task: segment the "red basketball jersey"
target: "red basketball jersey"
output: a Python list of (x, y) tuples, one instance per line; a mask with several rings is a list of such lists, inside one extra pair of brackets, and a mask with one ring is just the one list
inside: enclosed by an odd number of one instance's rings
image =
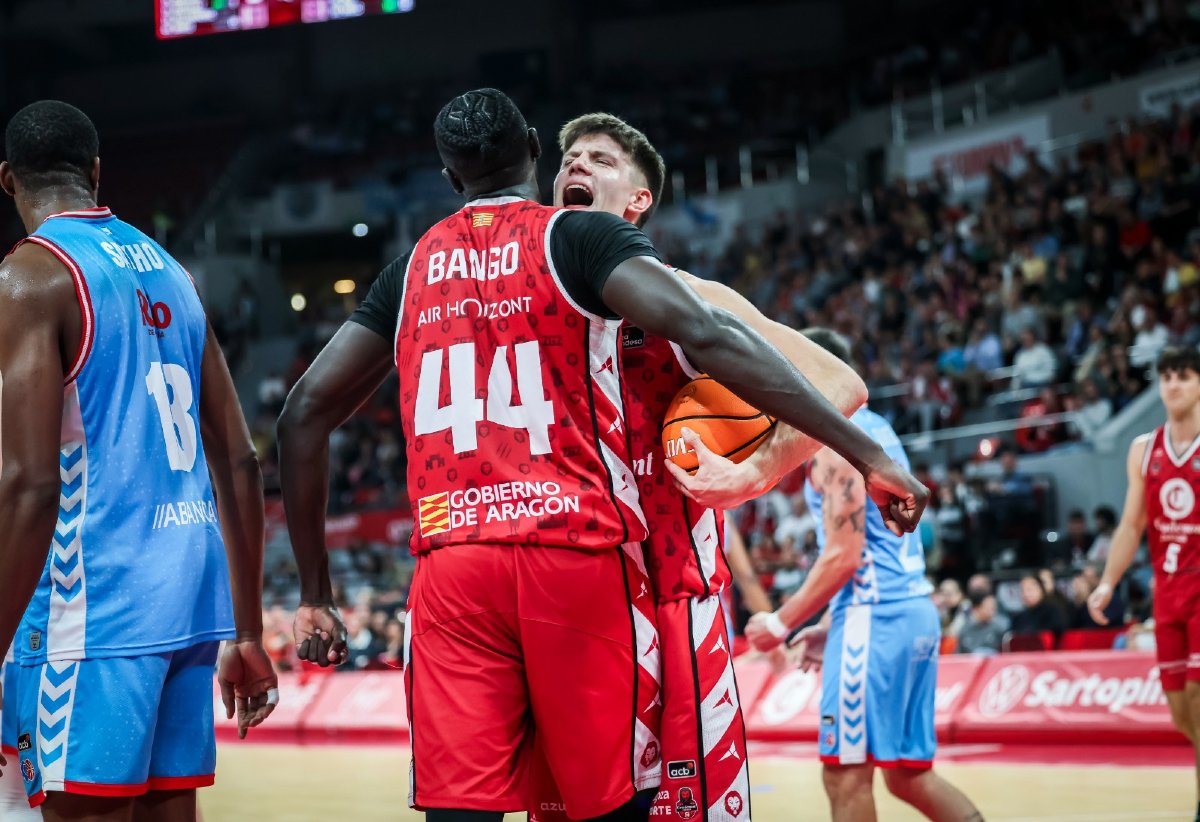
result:
[(400, 406), (408, 457), (408, 482), (417, 517), (411, 544), (415, 553), (450, 544), (497, 542), (603, 549), (646, 538), (646, 529), (629, 460), (619, 363), (620, 321), (603, 319), (575, 305), (559, 279), (550, 256), (550, 236), (564, 211), (511, 197), (475, 201), (430, 229), (415, 245), (407, 267), (394, 355), (400, 379)]
[(1142, 469), (1145, 480), (1145, 500), (1147, 511), (1147, 530), (1152, 564), (1155, 572), (1161, 578), (1184, 572), (1200, 572), (1200, 511), (1196, 504), (1196, 491), (1200, 478), (1200, 437), (1181, 455), (1175, 455), (1166, 427), (1162, 426), (1154, 431), (1146, 449)]
[(732, 580), (723, 549), (723, 513), (702, 507), (683, 495), (664, 465), (665, 455), (661, 440), (662, 424), (674, 395), (697, 374), (676, 345), (627, 324), (622, 329), (621, 340), (631, 452), (643, 509), (649, 524), (649, 538), (643, 543), (647, 566), (659, 602), (707, 596), (725, 589)]

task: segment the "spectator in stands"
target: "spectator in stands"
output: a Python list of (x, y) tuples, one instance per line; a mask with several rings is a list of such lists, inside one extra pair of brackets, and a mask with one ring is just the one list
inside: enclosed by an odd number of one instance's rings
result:
[(999, 651), (1005, 634), (1008, 628), (1007, 623), (1000, 620), (996, 600), (993, 595), (976, 591), (968, 595), (971, 606), (970, 614), (957, 636), (957, 653), (993, 654)]
[(1048, 600), (1042, 583), (1036, 575), (1026, 574), (1020, 581), (1022, 602), (1025, 608), (1012, 618), (1012, 630), (1014, 634), (1030, 635), (1045, 632), (1052, 632), (1059, 636), (1066, 628), (1066, 623), (1059, 608)]
[(1107, 397), (1102, 395), (1095, 379), (1090, 378), (1082, 381), (1077, 387), (1077, 393), (1073, 398), (1075, 407), (1071, 408), (1075, 413), (1073, 425), (1075, 433), (1081, 438), (1087, 439), (1094, 435), (1112, 415), (1113, 411), (1112, 401)]
[(818, 524), (807, 506), (803, 493), (797, 493), (791, 497), (791, 511), (781, 519), (775, 531), (774, 536), (775, 541), (782, 550), (799, 552), (805, 544), (807, 534), (815, 531)]
[(1087, 555), (1087, 560), (1092, 563), (1104, 563), (1107, 559), (1117, 523), (1117, 515), (1112, 507), (1105, 505), (1096, 508), (1093, 513), (1096, 534)]
[[(1036, 453), (1045, 451), (1068, 438), (1066, 428), (1061, 422), (1041, 422), (1018, 429), (1015, 435), (1018, 444), (1023, 451)], [(1022, 407), (1020, 417), (1025, 420), (1033, 420), (1062, 413), (1064, 409), (1060, 401), (1058, 393), (1051, 387), (1044, 387), (1037, 397), (1031, 400)]]
[(357, 608), (345, 614), (347, 634), (348, 663), (337, 669), (343, 671), (363, 670), (369, 667), (377, 660), (383, 649), (381, 642), (372, 633), (361, 609)]
[(1034, 328), (1026, 327), (1020, 333), (1021, 347), (1014, 357), (1013, 368), (1013, 383), (1015, 387), (1040, 387), (1050, 384), (1056, 376), (1058, 365), (1054, 353), (1039, 337)]
[(934, 599), (938, 609), (944, 635), (957, 635), (969, 612), (969, 605), (965, 600), (961, 587), (956, 579), (948, 578), (942, 581), (935, 590)]
[(937, 504), (933, 511), (939, 541), (941, 558), (940, 570), (942, 574), (962, 575), (967, 567), (967, 557), (968, 519), (963, 505), (959, 503), (955, 496), (954, 488), (949, 484), (939, 487)]
[(806, 576), (806, 568), (802, 567), (803, 557), (802, 546), (783, 547), (783, 556), (779, 567), (775, 572), (770, 590), (773, 599), (777, 604), (783, 602), (802, 585)]
[(386, 623), (384, 636), (385, 640), (384, 649), (379, 660), (386, 666), (398, 669), (403, 667), (404, 661), (403, 657), (404, 651), (404, 625), (399, 619), (392, 617)]
[(1059, 620), (1064, 627), (1070, 627), (1072, 621), (1074, 608), (1072, 602), (1060, 591), (1054, 572), (1048, 568), (1043, 568), (1038, 571), (1038, 579), (1045, 593), (1046, 602), (1058, 612)]
[(985, 374), (1003, 367), (1004, 363), (1003, 349), (1000, 338), (991, 330), (985, 317), (978, 317), (972, 326), (971, 334), (964, 351), (964, 361), (967, 368), (976, 370)]
[(1131, 319), (1137, 331), (1134, 343), (1129, 353), (1130, 362), (1133, 366), (1144, 369), (1156, 360), (1160, 351), (1166, 346), (1169, 340), (1169, 330), (1159, 320), (1156, 310), (1152, 307), (1140, 305), (1133, 309)]
[(1065, 549), (1066, 557), (1070, 564), (1076, 566), (1088, 558), (1088, 553), (1095, 539), (1088, 530), (1086, 518), (1082, 510), (1074, 509), (1068, 515), (1065, 539)]

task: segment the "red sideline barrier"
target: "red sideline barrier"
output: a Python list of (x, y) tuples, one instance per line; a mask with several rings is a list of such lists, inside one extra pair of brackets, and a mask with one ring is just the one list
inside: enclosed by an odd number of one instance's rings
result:
[[(936, 704), (937, 736), (942, 743), (1008, 742), (1061, 745), (1097, 743), (1182, 744), (1183, 739), (1173, 728), (1151, 653), (1090, 651), (1009, 654), (991, 657), (951, 656), (940, 659)], [(265, 724), (251, 731), (251, 739), (264, 742), (404, 743), (407, 739), (403, 677), (395, 671), (285, 675), (280, 677), (281, 704)], [(740, 658), (735, 663), (748, 736), (757, 741), (816, 741), (820, 727), (820, 676), (793, 670), (776, 676), (764, 660)], [(215, 692), (219, 739), (236, 738), (236, 723), (225, 719), (219, 692)]]
[(1183, 739), (1172, 727), (1166, 700), (1159, 681), (1153, 653), (1097, 651), (1093, 652), (1012, 654), (988, 658), (956, 720), (956, 741), (1060, 742), (1066, 739), (1080, 743), (1114, 742), (1175, 743)]
[[(377, 743), (381, 744), (406, 742), (408, 735), (404, 690), (404, 677), (397, 672), (378, 671), (349, 673), (280, 674), (280, 704), (265, 723), (249, 731), (248, 737), (256, 741), (300, 744), (328, 742)], [(217, 735), (220, 740), (237, 739), (236, 720), (226, 720), (219, 688), (214, 688)]]
[[(755, 704), (746, 699), (743, 691), (743, 706), (747, 716), (747, 734), (750, 739), (778, 741), (813, 741), (817, 739), (821, 721), (820, 707), (821, 687), (820, 673), (806, 673), (796, 670), (774, 678), (763, 690), (763, 697)], [(935, 720), (940, 741), (949, 741), (954, 716), (962, 704), (982, 666), (982, 659), (968, 656), (941, 658), (939, 665)], [(756, 676), (769, 666), (761, 660), (735, 662), (739, 686), (743, 676)]]

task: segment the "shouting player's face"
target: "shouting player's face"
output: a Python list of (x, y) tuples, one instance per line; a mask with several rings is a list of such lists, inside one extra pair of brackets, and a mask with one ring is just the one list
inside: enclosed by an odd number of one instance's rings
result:
[(1159, 375), (1160, 396), (1169, 416), (1178, 418), (1191, 412), (1200, 400), (1200, 375), (1188, 368), (1181, 370), (1166, 370)]
[(554, 184), (554, 205), (561, 207), (605, 211), (634, 222), (651, 206), (653, 198), (644, 178), (623, 148), (610, 136), (603, 134), (588, 134), (579, 138), (566, 151)]

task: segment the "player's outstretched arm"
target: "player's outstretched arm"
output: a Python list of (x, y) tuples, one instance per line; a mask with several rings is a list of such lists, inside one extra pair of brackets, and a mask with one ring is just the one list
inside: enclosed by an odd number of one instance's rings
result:
[(200, 401), (200, 427), (207, 465), (212, 479), (229, 568), (237, 637), (223, 649), (217, 674), (227, 717), (237, 716), (240, 737), (244, 738), (248, 729), (264, 722), (278, 702), (278, 680), (270, 659), (262, 645), (262, 621), (261, 617), (264, 540), (264, 509), (261, 467), (223, 354), (210, 324), (207, 329), (201, 376)]
[[(672, 471), (686, 494), (706, 507), (729, 509), (760, 496), (821, 449), (822, 444), (787, 424), (775, 426), (761, 446), (746, 461), (736, 463), (695, 445), (689, 437), (689, 446), (697, 452), (699, 467), (694, 473)], [(731, 312), (778, 349), (847, 418), (866, 402), (868, 393), (864, 382), (852, 368), (798, 331), (767, 318), (747, 300), (728, 286), (698, 278), (684, 272), (677, 272), (708, 304)]]
[(817, 613), (852, 577), (861, 563), (865, 537), (866, 509), (866, 490), (863, 478), (845, 459), (826, 449), (818, 455), (812, 466), (814, 483), (824, 499), (822, 527), (826, 535), (825, 547), (800, 588), (773, 614), (756, 614), (747, 627), (746, 636), (759, 651), (767, 651), (782, 643), (792, 631)]
[(1120, 521), (1114, 532), (1110, 549), (1100, 583), (1088, 598), (1088, 609), (1093, 620), (1102, 625), (1108, 624), (1108, 619), (1104, 613), (1111, 600), (1115, 588), (1133, 560), (1146, 526), (1145, 487), (1142, 466), (1152, 435), (1143, 435), (1132, 441), (1127, 457), (1127, 492)]
[(676, 341), (695, 367), (701, 369), (755, 407), (778, 418), (844, 456), (866, 478), (868, 494), (877, 502), (890, 529), (897, 533), (914, 530), (927, 503), (929, 492), (910, 474), (897, 466), (875, 442), (847, 419), (774, 346), (730, 312), (708, 305), (657, 259), (637, 255), (615, 266), (602, 288), (602, 298), (609, 308), (652, 334)]
[[(27, 243), (16, 250), (0, 266), (0, 535), (0, 647), (8, 649), (45, 565), (55, 527), (60, 493), (59, 456), (63, 408), (64, 352), (70, 346), (69, 356), (74, 358), (79, 340), (79, 311), (71, 278), (63, 266), (41, 247)], [(77, 313), (73, 320), (67, 319), (70, 311)]]
[(345, 631), (333, 602), (325, 540), (325, 528), (328, 503), (329, 435), (374, 393), (392, 367), (392, 347), (388, 339), (354, 322), (346, 322), (290, 392), (277, 426), (281, 485), (288, 529), (300, 576), (301, 606), (296, 616), (295, 635), (300, 657), (320, 665), (339, 664), (345, 659)]

